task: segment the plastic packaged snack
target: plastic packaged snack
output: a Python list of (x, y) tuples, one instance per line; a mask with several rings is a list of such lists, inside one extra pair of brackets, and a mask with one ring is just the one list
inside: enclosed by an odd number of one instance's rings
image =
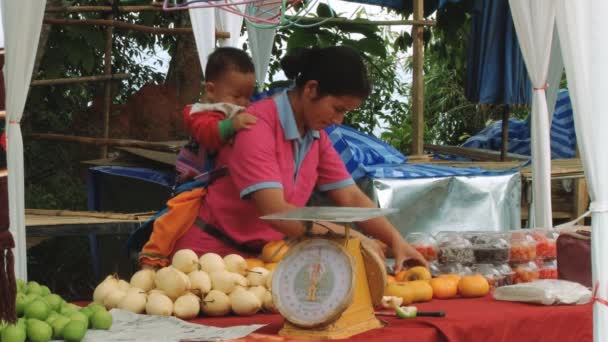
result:
[(532, 261), (536, 259), (536, 240), (530, 236), (529, 232), (521, 230), (511, 232), (509, 260), (513, 263), (520, 263), (525, 262)]
[(438, 256), (438, 249), (436, 240), (428, 233), (418, 232), (407, 234), (406, 241), (411, 245), (419, 252), (424, 256), (426, 260), (430, 262), (437, 260)]
[(507, 234), (495, 232), (486, 232), (477, 235), (471, 240), (473, 247), (473, 252), (475, 257), (475, 261), (480, 264), (490, 263), (497, 264), (509, 262), (510, 246)]
[(514, 284), (529, 282), (539, 279), (540, 275), (539, 269), (535, 263), (536, 262), (526, 262), (524, 263), (514, 264), (512, 267), (515, 273)]
[(544, 261), (542, 266), (539, 271), (539, 278), (542, 279), (557, 279), (558, 277), (557, 262), (554, 258), (553, 260), (546, 260)]
[(438, 259), (441, 264), (453, 264), (457, 263), (464, 264), (473, 264), (475, 260), (471, 242), (457, 232), (452, 232), (448, 233), (438, 233), (438, 246), (439, 248)]
[(471, 267), (473, 271), (480, 274), (485, 277), (491, 287), (494, 288), (504, 285), (504, 279), (506, 276), (501, 273), (494, 265), (490, 264), (476, 264)]
[(538, 228), (531, 230), (530, 236), (535, 239), (536, 243), (536, 257), (543, 259), (555, 259), (557, 256), (556, 240), (558, 235), (558, 233), (552, 229)]
[(439, 274), (453, 274), (461, 276), (461, 277), (466, 276), (473, 275), (474, 273), (472, 269), (459, 263), (454, 263), (452, 264), (439, 264)]
[(441, 274), (441, 270), (440, 265), (436, 262), (438, 261), (432, 261), (434, 262), (429, 262), (429, 269), (431, 273), (432, 277), (436, 277)]
[(509, 266), (510, 265), (505, 263), (505, 264), (496, 265), (496, 269), (503, 275), (503, 281), (501, 285), (498, 286), (501, 286), (510, 285), (514, 284), (516, 276), (516, 275), (515, 271)]

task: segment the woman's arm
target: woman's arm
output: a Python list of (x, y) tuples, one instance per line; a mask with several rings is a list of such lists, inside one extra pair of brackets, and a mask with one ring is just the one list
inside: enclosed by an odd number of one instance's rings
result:
[[(250, 199), (259, 212), (261, 216), (284, 212), (297, 208), (285, 200), (283, 190), (279, 188), (267, 188), (251, 192)], [(275, 229), (288, 236), (293, 237), (300, 236), (306, 232), (306, 227), (304, 223), (300, 221), (286, 220), (269, 220), (268, 223)], [(312, 228), (310, 233), (314, 235), (322, 235), (328, 233), (327, 226), (334, 232), (342, 235), (345, 229), (338, 225), (328, 222), (324, 222), (323, 225), (317, 224), (313, 224)]]
[[(395, 272), (400, 271), (406, 262), (427, 265), (427, 262), (421, 254), (408, 244), (397, 229), (384, 217), (377, 218), (358, 223), (364, 232), (378, 239), (391, 247), (395, 260)], [(355, 185), (348, 186), (328, 191), (327, 192), (328, 197), (338, 206), (351, 207), (376, 208), (376, 205)]]

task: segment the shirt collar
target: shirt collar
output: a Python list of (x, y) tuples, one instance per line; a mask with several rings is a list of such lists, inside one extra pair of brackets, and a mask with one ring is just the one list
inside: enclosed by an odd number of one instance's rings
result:
[[(295, 119), (295, 115), (291, 107), (287, 93), (290, 89), (286, 89), (274, 98), (277, 108), (280, 122), (284, 132), (284, 136), (286, 140), (292, 140), (301, 139), (300, 135)], [(306, 135), (310, 134), (314, 138), (319, 139), (320, 135), (319, 130), (309, 130)]]

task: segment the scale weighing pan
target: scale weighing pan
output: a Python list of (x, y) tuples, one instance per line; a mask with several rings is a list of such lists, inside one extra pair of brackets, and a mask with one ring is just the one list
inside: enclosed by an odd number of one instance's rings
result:
[(371, 219), (384, 216), (398, 212), (398, 209), (390, 208), (370, 208), (348, 207), (301, 207), (286, 212), (278, 213), (262, 216), (261, 219), (270, 220), (286, 220), (309, 221), (324, 221), (342, 223), (349, 223), (365, 221)]

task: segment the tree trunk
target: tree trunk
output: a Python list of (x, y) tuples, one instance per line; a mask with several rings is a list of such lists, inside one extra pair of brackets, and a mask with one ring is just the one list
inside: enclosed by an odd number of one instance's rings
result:
[[(181, 103), (187, 104), (199, 101), (202, 89), (203, 73), (201, 69), (197, 48), (193, 34), (185, 34), (177, 37), (176, 49), (170, 63), (166, 79), (166, 84), (176, 89), (178, 97)], [(189, 25), (189, 16), (184, 15), (180, 26)]]
[[(32, 76), (32, 80), (36, 79), (39, 70), (40, 64), (44, 56), (46, 49), (52, 25), (44, 24), (41, 26), (41, 30), (34, 64)], [(62, 6), (62, 0), (48, 0), (46, 6), (47, 8), (51, 7)], [(60, 17), (63, 13), (51, 13), (49, 14), (45, 14), (45, 18), (51, 18), (55, 19)]]

